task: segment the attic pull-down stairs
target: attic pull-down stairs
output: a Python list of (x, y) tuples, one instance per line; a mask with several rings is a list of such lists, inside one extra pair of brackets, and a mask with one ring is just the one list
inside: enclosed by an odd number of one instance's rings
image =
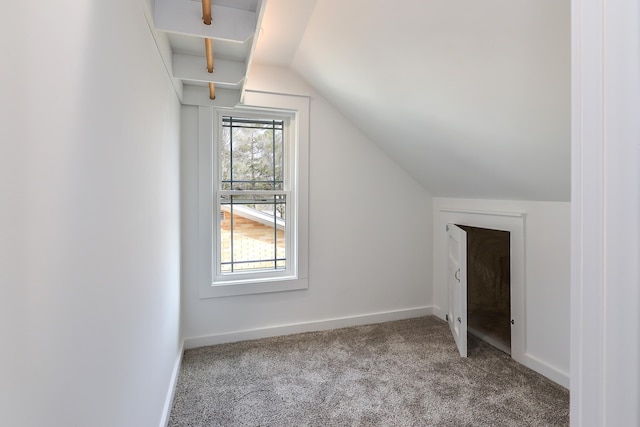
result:
[(170, 58), (165, 57), (165, 62), (169, 63), (173, 78), (182, 86), (182, 103), (186, 105), (194, 105), (224, 107), (232, 107), (240, 103), (243, 97), (248, 70), (255, 47), (266, 0), (211, 0), (210, 5), (212, 21), (210, 25), (205, 24), (203, 13), (207, 8), (201, 1), (187, 0), (155, 0), (154, 19), (155, 30), (166, 34), (171, 48)]

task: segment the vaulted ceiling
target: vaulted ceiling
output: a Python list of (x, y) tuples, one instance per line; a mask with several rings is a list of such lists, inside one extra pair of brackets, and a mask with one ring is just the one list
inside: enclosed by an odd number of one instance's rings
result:
[[(298, 73), (434, 196), (562, 201), (570, 200), (570, 0), (484, 0), (212, 0), (219, 7), (233, 7), (253, 14), (257, 36), (245, 37), (246, 42), (215, 40), (217, 62), (226, 67), (236, 66), (244, 74), (237, 85), (218, 82), (220, 89), (243, 90), (247, 68), (252, 62), (290, 68)], [(175, 63), (204, 54), (202, 40), (191, 34), (170, 34)], [(201, 73), (186, 82), (186, 95), (192, 96), (206, 80)], [(199, 2), (187, 0), (155, 0), (157, 22), (159, 3), (189, 3), (197, 9)], [(240, 28), (239, 23), (229, 25), (229, 31)]]
[(257, 42), (255, 62), (292, 67), (434, 196), (567, 201), (570, 191), (570, 0), (487, 0), (480, 2), (472, 0), (268, 0), (262, 25), (263, 32)]

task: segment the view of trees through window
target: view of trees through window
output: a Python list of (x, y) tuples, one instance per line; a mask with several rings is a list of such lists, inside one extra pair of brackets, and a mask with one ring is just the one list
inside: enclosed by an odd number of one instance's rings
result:
[(260, 120), (229, 117), (223, 117), (223, 126), (221, 154), (222, 190), (283, 190), (283, 161), (283, 122), (276, 120)]
[(222, 119), (222, 131), (219, 149), (220, 187), (220, 202), (221, 268), (222, 272), (234, 272), (251, 270), (278, 269), (285, 268), (285, 221), (286, 212), (285, 175), (284, 124), (283, 120), (261, 119), (225, 116)]

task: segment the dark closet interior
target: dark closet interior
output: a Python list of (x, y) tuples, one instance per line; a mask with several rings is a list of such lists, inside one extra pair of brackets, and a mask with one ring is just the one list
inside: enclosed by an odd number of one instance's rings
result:
[(467, 288), (468, 332), (511, 355), (510, 270), (510, 233), (505, 231), (486, 229), (462, 225), (457, 225), (467, 233)]

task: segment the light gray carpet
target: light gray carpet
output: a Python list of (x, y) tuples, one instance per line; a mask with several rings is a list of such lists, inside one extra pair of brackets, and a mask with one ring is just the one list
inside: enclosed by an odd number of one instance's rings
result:
[(435, 316), (321, 332), (306, 333), (188, 350), (184, 355), (169, 425), (174, 426), (563, 426), (569, 425), (569, 394), (567, 390), (514, 361), (507, 355), (480, 341), (470, 340), (469, 358), (459, 358), (447, 324)]

